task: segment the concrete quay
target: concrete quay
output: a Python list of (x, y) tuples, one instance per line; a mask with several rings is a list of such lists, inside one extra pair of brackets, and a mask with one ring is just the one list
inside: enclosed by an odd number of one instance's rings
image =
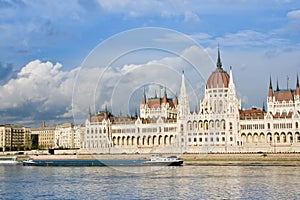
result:
[[(184, 165), (300, 165), (300, 153), (209, 153), (207, 154), (182, 154), (177, 156), (184, 160)], [(50, 155), (19, 155), (17, 160), (22, 161), (28, 159), (68, 159), (96, 159), (103, 160), (114, 159), (116, 160), (121, 159), (149, 159), (152, 154), (83, 154), (77, 153), (79, 154)], [(162, 154), (164, 156), (177, 155), (175, 154)]]

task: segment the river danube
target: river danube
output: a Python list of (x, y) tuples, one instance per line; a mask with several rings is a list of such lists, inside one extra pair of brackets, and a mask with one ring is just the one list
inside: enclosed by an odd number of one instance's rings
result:
[(179, 167), (167, 167), (159, 168), (141, 167), (121, 168), (99, 167), (35, 167), (16, 165), (18, 166), (0, 166), (0, 198), (3, 199), (298, 199), (300, 195), (300, 167), (296, 165), (282, 166), (244, 166), (240, 165), (228, 166), (203, 166), (187, 165)]

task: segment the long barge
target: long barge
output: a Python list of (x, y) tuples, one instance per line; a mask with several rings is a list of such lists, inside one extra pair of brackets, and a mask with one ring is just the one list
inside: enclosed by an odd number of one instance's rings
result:
[(147, 159), (118, 159), (111, 160), (89, 159), (30, 159), (23, 161), (23, 166), (179, 166), (183, 164), (183, 160), (180, 159), (176, 156), (172, 156), (165, 158), (157, 155), (153, 155), (149, 160)]

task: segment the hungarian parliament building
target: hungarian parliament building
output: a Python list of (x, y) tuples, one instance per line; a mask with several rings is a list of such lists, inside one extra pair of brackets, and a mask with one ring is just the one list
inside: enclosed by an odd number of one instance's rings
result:
[(203, 100), (200, 100), (200, 107), (198, 112), (190, 112), (188, 95), (186, 90), (184, 73), (182, 73), (181, 87), (179, 97), (168, 98), (166, 88), (162, 97), (157, 97), (147, 98), (145, 92), (141, 99), (139, 116), (133, 117), (125, 117), (115, 116), (107, 111), (97, 113), (93, 114), (89, 111), (84, 130), (82, 145), (82, 150), (97, 153), (217, 153), (272, 152), (276, 153), (283, 152), (300, 152), (300, 136), (299, 132), (300, 118), (300, 92), (298, 76), (295, 85), (296, 89), (279, 89), (278, 84), (275, 90), (270, 79), (267, 101), (267, 105), (261, 109), (255, 108), (244, 110), (241, 106), (241, 101), (237, 96), (231, 66), (229, 74), (223, 69), (219, 49), (218, 54), (216, 68), (211, 74), (207, 81)]

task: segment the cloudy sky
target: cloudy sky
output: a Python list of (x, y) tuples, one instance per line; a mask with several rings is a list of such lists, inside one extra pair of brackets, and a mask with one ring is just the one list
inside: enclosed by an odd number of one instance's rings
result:
[(223, 67), (227, 72), (232, 65), (238, 97), (242, 99), (242, 108), (261, 107), (266, 98), (270, 75), (275, 86), (278, 79), (280, 89), (295, 88), (296, 76), (300, 68), (300, 3), (296, 0), (253, 0), (169, 1), (91, 0), (87, 1), (81, 0), (50, 1), (42, 0), (0, 0), (0, 124), (9, 123), (36, 125), (45, 120), (50, 124), (56, 124), (80, 118), (78, 113), (87, 112), (89, 106), (95, 112), (102, 109), (106, 105), (117, 114), (131, 114), (144, 89), (149, 97), (154, 95), (155, 91), (159, 94), (165, 86), (170, 97), (179, 93), (180, 71), (185, 70), (192, 110), (196, 109), (203, 94), (206, 78), (213, 69), (219, 43)]

